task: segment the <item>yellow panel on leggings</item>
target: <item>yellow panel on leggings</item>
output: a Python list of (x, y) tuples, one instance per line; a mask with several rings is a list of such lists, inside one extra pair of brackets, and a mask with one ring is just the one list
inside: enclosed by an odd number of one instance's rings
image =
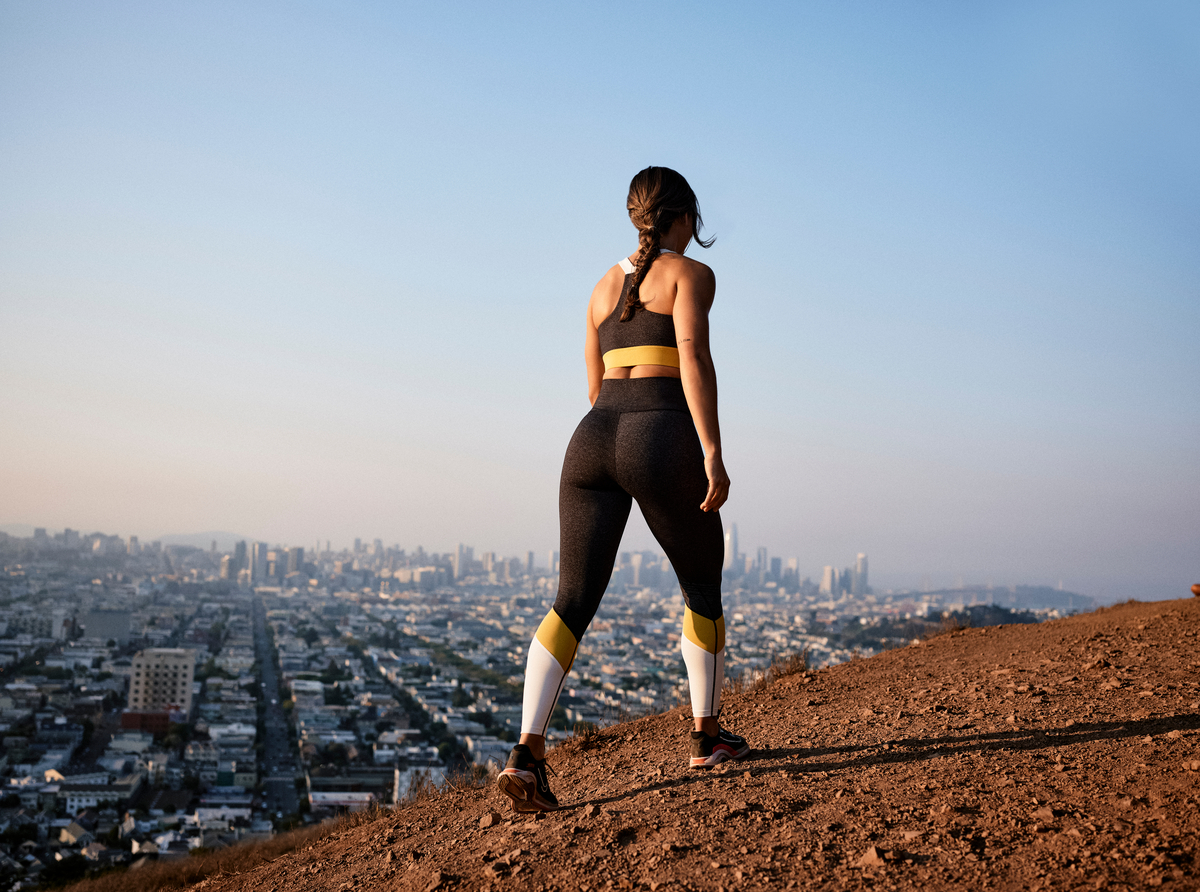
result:
[(716, 654), (725, 647), (725, 630), (723, 616), (714, 621), (699, 616), (690, 609), (685, 607), (683, 633), (692, 643), (710, 653)]
[(603, 354), (604, 369), (631, 367), (638, 365), (661, 365), (680, 369), (679, 350), (673, 347), (649, 345), (611, 349)]
[(578, 643), (573, 635), (555, 611), (551, 609), (539, 626), (535, 637), (553, 656), (565, 672), (569, 671)]

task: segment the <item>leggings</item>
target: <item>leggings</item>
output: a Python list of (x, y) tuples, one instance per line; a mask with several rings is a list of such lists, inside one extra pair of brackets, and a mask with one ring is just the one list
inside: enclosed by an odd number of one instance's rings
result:
[(720, 593), (724, 537), (719, 513), (700, 511), (708, 486), (703, 453), (679, 380), (668, 376), (630, 379), (605, 379), (594, 407), (579, 424), (567, 449), (560, 484), (560, 580), (556, 602), (539, 627), (528, 652), (521, 732), (544, 736), (556, 702), (583, 635), (596, 612), (609, 581), (633, 499), (638, 502), (648, 526), (667, 555), (679, 579), (685, 602), (681, 649), (688, 674), (693, 713), (697, 718), (718, 715), (723, 678), (724, 628)]

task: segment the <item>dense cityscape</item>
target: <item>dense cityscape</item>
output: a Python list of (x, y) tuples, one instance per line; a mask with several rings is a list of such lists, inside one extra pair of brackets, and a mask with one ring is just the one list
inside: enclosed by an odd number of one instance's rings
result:
[[(352, 548), (289, 548), (242, 540), (226, 551), (92, 533), (36, 531), (29, 538), (0, 534), (0, 874), (14, 877), (13, 889), (58, 883), (110, 866), (182, 857), (373, 805), (386, 806), (458, 772), (480, 772), (502, 762), (519, 731), (524, 650), (556, 594), (557, 555), (504, 557), (466, 547), (439, 554), (356, 540)], [(1087, 597), (1040, 587), (969, 587), (929, 592), (873, 591), (865, 553), (843, 568), (825, 566), (814, 583), (793, 559), (741, 551), (735, 525), (726, 534), (724, 602), (728, 632), (727, 679), (764, 672), (777, 658), (802, 653), (813, 668), (909, 644), (949, 613), (990, 622), (1032, 621), (1093, 606)], [(620, 553), (603, 605), (584, 639), (552, 722), (551, 738), (687, 702), (687, 682), (678, 647), (683, 605), (670, 563), (653, 552)]]

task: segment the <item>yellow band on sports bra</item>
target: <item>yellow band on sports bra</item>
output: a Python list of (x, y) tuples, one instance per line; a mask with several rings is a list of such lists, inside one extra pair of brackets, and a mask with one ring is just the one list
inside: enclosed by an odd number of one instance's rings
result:
[(606, 371), (613, 368), (622, 368), (640, 365), (657, 365), (680, 368), (679, 352), (677, 348), (663, 346), (646, 345), (614, 349), (603, 354), (603, 360)]

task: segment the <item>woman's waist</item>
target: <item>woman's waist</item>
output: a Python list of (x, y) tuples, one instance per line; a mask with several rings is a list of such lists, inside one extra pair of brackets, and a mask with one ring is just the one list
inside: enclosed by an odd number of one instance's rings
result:
[(662, 410), (689, 411), (681, 380), (669, 374), (634, 377), (607, 377), (602, 379), (600, 391), (593, 408), (618, 411), (643, 411)]

